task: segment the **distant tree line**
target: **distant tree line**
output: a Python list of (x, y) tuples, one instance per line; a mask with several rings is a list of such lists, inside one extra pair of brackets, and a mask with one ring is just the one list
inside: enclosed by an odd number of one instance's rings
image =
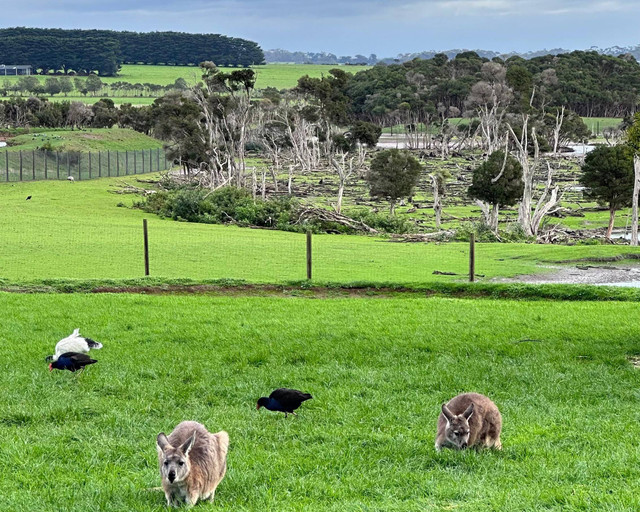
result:
[[(440, 54), (446, 55), (450, 59), (454, 59), (458, 54), (472, 51), (469, 49), (453, 49), (437, 51), (432, 50), (398, 54), (394, 57), (384, 57), (378, 58), (374, 53), (367, 57), (362, 55), (348, 56), (337, 56), (333, 53), (323, 52), (313, 52), (291, 51), (280, 49), (264, 50), (265, 59), (267, 63), (285, 63), (334, 65), (339, 64), (363, 64), (374, 65), (378, 63), (390, 64), (407, 62), (416, 59), (431, 59)], [(550, 55), (569, 54), (571, 50), (560, 48), (524, 52), (511, 52), (505, 53), (488, 50), (477, 49), (473, 51), (483, 58), (491, 59), (496, 58), (507, 59), (514, 56), (529, 59)], [(600, 54), (612, 56), (629, 55), (640, 61), (640, 45), (624, 47), (616, 46), (602, 49), (598, 48), (591, 48), (590, 51), (595, 51)]]
[(47, 77), (43, 83), (35, 75), (22, 76), (16, 81), (4, 80), (0, 89), (0, 96), (29, 95), (41, 96), (46, 95), (52, 96), (60, 94), (66, 96), (74, 91), (79, 95), (87, 96), (108, 95), (114, 97), (140, 97), (144, 96), (151, 97), (157, 97), (170, 90), (184, 90), (188, 88), (187, 82), (182, 78), (178, 78), (172, 83), (164, 86), (159, 84), (143, 83), (133, 83), (121, 81), (106, 83), (101, 80), (99, 76), (93, 74), (86, 77), (54, 76)]
[(504, 103), (508, 95), (509, 111), (520, 112), (530, 106), (542, 111), (551, 106), (563, 105), (580, 116), (591, 117), (623, 117), (635, 113), (640, 97), (640, 64), (630, 56), (613, 57), (592, 52), (576, 51), (568, 54), (543, 56), (527, 60), (514, 56), (506, 60), (481, 58), (476, 52), (459, 53), (452, 60), (442, 53), (428, 60), (417, 59), (406, 63), (389, 65), (380, 64), (350, 77), (343, 90), (354, 115), (381, 123), (387, 117), (422, 120), (440, 116), (457, 117), (474, 111), (485, 92), (504, 97), (499, 99)]
[(102, 30), (74, 30), (29, 28), (19, 27), (15, 28), (0, 29), (0, 53), (5, 64), (21, 64), (30, 65), (41, 73), (58, 72), (65, 74), (71, 71), (77, 74), (97, 73), (106, 76), (116, 75), (122, 63), (182, 65), (195, 65), (202, 61), (210, 60), (221, 66), (247, 66), (264, 63), (264, 54), (256, 42), (215, 34), (192, 34), (176, 32), (157, 32), (145, 33)]

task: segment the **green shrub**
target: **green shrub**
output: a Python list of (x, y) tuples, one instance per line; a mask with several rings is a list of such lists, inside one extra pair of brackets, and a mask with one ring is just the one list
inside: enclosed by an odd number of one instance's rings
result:
[[(300, 209), (299, 204), (295, 199), (288, 197), (280, 197), (264, 200), (258, 198), (254, 200), (250, 192), (245, 189), (234, 187), (224, 187), (214, 191), (188, 185), (182, 185), (176, 188), (157, 192), (134, 204), (136, 208), (165, 217), (181, 221), (218, 224), (232, 223), (242, 226), (255, 226), (278, 229), (285, 231), (303, 232), (307, 230), (317, 233), (330, 233), (353, 234), (359, 231), (337, 222), (313, 219), (302, 224), (296, 223)], [(365, 209), (351, 210), (349, 216), (356, 221), (360, 221), (383, 233), (405, 233), (415, 231), (416, 227), (412, 222), (385, 214), (377, 214)]]

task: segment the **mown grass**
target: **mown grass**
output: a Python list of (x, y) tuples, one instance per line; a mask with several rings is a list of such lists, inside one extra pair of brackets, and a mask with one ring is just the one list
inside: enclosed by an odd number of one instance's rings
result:
[(89, 151), (121, 151), (143, 149), (155, 149), (164, 147), (162, 142), (145, 134), (130, 129), (116, 128), (90, 128), (79, 130), (45, 129), (35, 129), (31, 132), (11, 138), (10, 145), (3, 149), (10, 151), (41, 149), (44, 143), (50, 146), (51, 150), (88, 152)]
[[(0, 451), (10, 475), (0, 480), (3, 510), (56, 510), (165, 511), (156, 463), (155, 436), (187, 418), (201, 421), (212, 430), (225, 429), (230, 435), (229, 470), (216, 495), (215, 505), (199, 504), (198, 510), (284, 511), (423, 510), (495, 511), (564, 510), (633, 511), (640, 507), (635, 485), (640, 477), (640, 452), (633, 430), (638, 421), (638, 374), (626, 358), (640, 353), (640, 326), (628, 320), (636, 315), (636, 304), (481, 301), (442, 299), (342, 299), (338, 300), (118, 295), (0, 295), (0, 306), (6, 313), (0, 333), (0, 354), (6, 365), (0, 376), (4, 399), (0, 402)], [(439, 405), (459, 392), (472, 390), (491, 395), (504, 415), (503, 451), (434, 452), (433, 445)], [(76, 327), (105, 344), (94, 356), (100, 361), (81, 375), (47, 371), (44, 359), (58, 340)], [(302, 406), (298, 419), (255, 410), (255, 399), (278, 386), (296, 387), (312, 393), (315, 398)]]
[[(29, 182), (0, 184), (0, 278), (21, 281), (54, 278), (108, 279), (141, 277), (144, 271), (142, 229), (142, 219), (148, 217), (151, 276), (164, 278), (224, 279), (244, 279), (250, 282), (275, 283), (303, 279), (306, 275), (305, 238), (303, 234), (228, 226), (183, 223), (161, 219), (129, 207), (138, 196), (115, 194), (123, 182), (145, 187), (131, 177), (76, 182)], [(313, 239), (313, 277), (318, 280), (347, 283), (357, 281), (407, 283), (465, 281), (468, 274), (468, 243), (433, 244), (410, 244), (392, 243), (382, 238), (358, 236), (315, 235)], [(557, 246), (526, 244), (479, 244), (476, 248), (476, 271), (481, 281), (524, 274), (549, 271), (553, 262), (586, 258), (599, 258), (638, 253), (638, 249), (625, 246)], [(435, 270), (458, 275), (433, 275)]]

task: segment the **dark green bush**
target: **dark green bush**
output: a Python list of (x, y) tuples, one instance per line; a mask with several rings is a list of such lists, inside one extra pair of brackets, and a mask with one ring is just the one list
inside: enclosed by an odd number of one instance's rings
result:
[[(179, 221), (219, 224), (233, 223), (242, 226), (256, 226), (287, 231), (303, 232), (307, 230), (318, 233), (338, 233), (353, 234), (359, 231), (337, 222), (322, 221), (315, 219), (302, 223), (296, 222), (300, 211), (299, 203), (294, 198), (282, 197), (265, 200), (258, 198), (254, 200), (250, 192), (244, 189), (233, 187), (224, 187), (213, 192), (207, 189), (184, 185), (177, 188), (157, 192), (146, 197), (134, 206), (148, 212)], [(360, 221), (381, 232), (390, 233), (404, 233), (415, 231), (415, 225), (407, 220), (383, 214), (377, 214), (365, 209), (356, 209), (347, 214), (356, 221)]]

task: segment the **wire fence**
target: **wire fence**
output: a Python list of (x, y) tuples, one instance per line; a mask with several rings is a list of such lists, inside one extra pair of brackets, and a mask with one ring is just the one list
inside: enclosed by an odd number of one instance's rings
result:
[[(134, 212), (126, 218), (104, 219), (99, 214), (83, 217), (51, 214), (44, 209), (24, 223), (17, 217), (0, 217), (0, 280), (17, 281), (56, 279), (129, 279), (149, 276), (166, 279), (216, 280), (221, 279), (241, 280), (251, 283), (282, 283), (312, 278), (314, 282), (399, 284), (445, 282), (468, 282), (472, 277), (477, 282), (503, 282), (525, 275), (546, 276), (561, 270), (581, 283), (584, 275), (594, 269), (620, 265), (626, 280), (640, 282), (640, 250), (634, 247), (606, 245), (560, 246), (535, 244), (457, 243), (395, 243), (386, 238), (362, 236), (315, 234), (310, 238), (307, 234), (219, 225), (178, 222), (152, 217), (148, 218), (147, 243), (143, 226), (144, 212)], [(38, 206), (36, 197), (26, 202), (23, 197), (20, 205)], [(74, 204), (64, 206), (72, 210)]]
[(103, 177), (112, 177), (168, 170), (170, 165), (162, 148), (123, 151), (101, 151), (93, 152), (32, 150), (4, 151), (4, 155), (0, 157), (0, 182), (5, 182), (70, 179), (77, 180), (85, 180)]

